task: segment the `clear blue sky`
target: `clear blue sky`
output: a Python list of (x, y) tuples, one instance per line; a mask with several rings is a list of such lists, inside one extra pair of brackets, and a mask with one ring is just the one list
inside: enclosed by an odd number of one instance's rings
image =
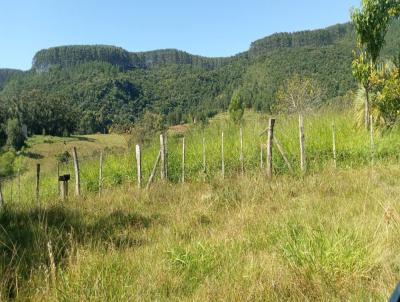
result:
[(359, 6), (361, 0), (202, 0), (58, 0), (0, 0), (0, 68), (5, 67), (23, 69), (29, 69), (33, 55), (40, 49), (59, 45), (78, 44), (106, 44), (120, 46), (130, 51), (143, 51), (164, 48), (175, 48), (206, 56), (228, 56), (247, 50), (252, 41), (277, 32), (320, 28), (335, 24), (349, 21), (350, 8)]

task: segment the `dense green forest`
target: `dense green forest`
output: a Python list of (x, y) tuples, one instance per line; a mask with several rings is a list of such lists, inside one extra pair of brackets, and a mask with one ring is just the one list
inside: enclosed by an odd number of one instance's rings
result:
[[(64, 46), (41, 50), (34, 56), (31, 70), (23, 72), (0, 70), (0, 124), (5, 125), (8, 119), (14, 118), (27, 125), (30, 133), (45, 133), (55, 135), (67, 135), (71, 133), (91, 133), (127, 129), (147, 111), (161, 114), (169, 125), (195, 120), (202, 120), (228, 108), (233, 92), (239, 93), (243, 98), (247, 107), (260, 111), (269, 112), (274, 110), (277, 90), (284, 80), (296, 73), (312, 77), (318, 81), (323, 89), (322, 102), (337, 96), (343, 95), (357, 86), (351, 71), (352, 51), (355, 47), (355, 35), (351, 24), (347, 23), (318, 30), (275, 34), (252, 43), (249, 51), (228, 58), (207, 58), (172, 49), (132, 53), (118, 47), (101, 45), (87, 46)], [(387, 58), (396, 55), (400, 41), (400, 21), (395, 21), (391, 26), (383, 53)]]
[(8, 80), (14, 75), (18, 73), (21, 73), (22, 71), (14, 69), (2, 68), (0, 68), (0, 90), (4, 87)]

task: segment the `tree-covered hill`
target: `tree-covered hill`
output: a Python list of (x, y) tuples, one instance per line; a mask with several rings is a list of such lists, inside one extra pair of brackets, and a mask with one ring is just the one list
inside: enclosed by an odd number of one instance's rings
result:
[[(0, 115), (0, 125), (8, 118), (16, 118), (27, 124), (32, 133), (43, 132), (58, 135), (71, 132), (89, 133), (107, 130), (117, 127), (131, 125), (147, 110), (162, 114), (170, 125), (197, 119), (203, 119), (227, 108), (232, 95), (236, 91), (244, 97), (246, 106), (262, 111), (271, 112), (276, 104), (276, 93), (280, 85), (292, 74), (297, 73), (315, 78), (323, 88), (323, 101), (334, 97), (343, 95), (357, 86), (351, 72), (352, 52), (355, 46), (355, 36), (351, 24), (341, 24), (318, 30), (275, 34), (252, 43), (250, 50), (228, 58), (207, 58), (172, 49), (133, 53), (118, 47), (101, 45), (87, 46), (62, 46), (39, 51), (34, 58), (31, 70), (13, 75), (1, 90), (1, 71), (0, 75), (0, 105), (3, 109)], [(383, 53), (387, 58), (398, 54), (400, 39), (400, 21), (395, 21), (388, 32), (386, 46)], [(63, 116), (56, 112), (64, 112)], [(51, 123), (58, 123), (56, 127)]]
[(48, 71), (52, 66), (69, 67), (95, 61), (106, 62), (119, 67), (123, 70), (125, 70), (132, 68), (129, 52), (119, 47), (103, 45), (73, 45), (71, 46), (63, 46), (46, 49), (41, 50), (35, 54), (32, 64), (32, 69), (39, 71)]
[(2, 68), (0, 68), (0, 90), (4, 87), (8, 80), (10, 80), (12, 76), (13, 76), (18, 73), (22, 72), (22, 71), (14, 69)]
[(310, 47), (319, 47), (332, 45), (338, 42), (347, 41), (354, 41), (352, 24), (347, 23), (345, 24), (339, 24), (323, 29), (303, 31), (292, 33), (277, 33), (256, 41), (252, 43), (249, 52), (250, 56), (259, 56), (274, 51), (278, 49), (287, 48)]
[(230, 62), (230, 58), (209, 58), (190, 54), (186, 52), (174, 49), (166, 49), (143, 52), (129, 52), (119, 47), (104, 45), (74, 45), (70, 46), (64, 46), (54, 47), (47, 49), (43, 49), (36, 53), (33, 59), (32, 68), (37, 71), (48, 71), (51, 67), (56, 66), (65, 68), (92, 62), (104, 62), (116, 66), (124, 71), (136, 68), (146, 68), (154, 66), (166, 65), (170, 64), (187, 65), (211, 69), (221, 66)]

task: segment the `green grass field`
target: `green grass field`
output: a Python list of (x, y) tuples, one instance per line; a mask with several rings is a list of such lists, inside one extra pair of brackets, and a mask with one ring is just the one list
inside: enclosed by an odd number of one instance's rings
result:
[[(400, 169), (398, 162), (400, 135), (396, 130), (389, 133), (374, 132), (375, 150), (372, 165), (369, 133), (353, 127), (351, 113), (320, 112), (306, 118), (306, 140), (308, 172), (304, 177), (299, 172), (297, 117), (277, 117), (276, 133), (296, 172), (292, 176), (278, 153), (274, 150), (275, 178), (267, 180), (264, 171), (260, 169), (260, 144), (265, 143), (267, 137), (258, 135), (266, 128), (268, 117), (248, 112), (243, 126), (246, 176), (240, 177), (239, 146), (239, 128), (228, 123), (223, 115), (211, 121), (205, 129), (192, 127), (184, 133), (187, 145), (186, 184), (179, 184), (181, 165), (181, 133), (170, 132), (168, 145), (170, 182), (164, 183), (157, 179), (149, 191), (136, 189), (135, 159), (132, 150), (120, 153), (127, 146), (124, 138), (119, 136), (94, 136), (93, 140), (73, 138), (66, 143), (58, 138), (35, 137), (29, 144), (31, 153), (48, 154), (39, 160), (45, 167), (42, 177), (41, 205), (36, 204), (34, 196), (34, 178), (29, 170), (21, 180), (21, 200), (17, 201), (15, 180), (13, 202), (10, 201), (10, 181), (2, 185), (7, 207), (0, 213), (0, 274), (1, 300), (12, 298), (23, 301), (183, 301), (365, 301), (385, 301), (399, 280), (400, 260), (398, 252), (400, 229)], [(82, 198), (74, 198), (72, 187), (70, 199), (63, 203), (58, 199), (53, 157), (65, 148), (69, 150), (75, 144), (82, 159)], [(146, 180), (158, 152), (158, 137), (147, 146), (143, 146), (143, 173)], [(107, 146), (117, 152), (106, 151), (104, 162), (104, 192), (98, 197), (98, 152)], [(220, 131), (225, 132), (226, 179), (220, 178)], [(334, 120), (337, 131), (338, 169), (333, 168), (331, 124)], [(206, 141), (207, 174), (202, 173), (201, 146), (203, 135)], [(26, 167), (33, 167), (37, 161), (29, 159)], [(62, 169), (73, 171), (71, 164)]]

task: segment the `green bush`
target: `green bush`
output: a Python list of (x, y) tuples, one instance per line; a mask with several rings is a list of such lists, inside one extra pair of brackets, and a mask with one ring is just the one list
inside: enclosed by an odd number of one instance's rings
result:
[(14, 172), (14, 171), (13, 167), (16, 156), (14, 151), (9, 151), (2, 154), (0, 154), (0, 177), (6, 177), (11, 176)]

